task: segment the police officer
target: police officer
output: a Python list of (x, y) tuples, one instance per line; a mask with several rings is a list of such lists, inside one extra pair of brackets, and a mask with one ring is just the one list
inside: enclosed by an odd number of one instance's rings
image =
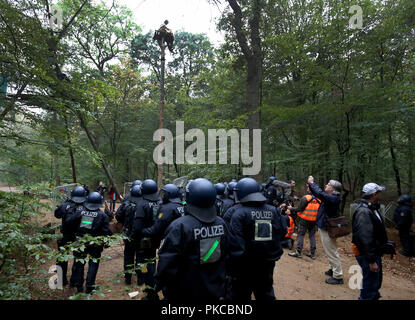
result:
[(411, 240), (410, 231), (413, 219), (412, 214), (412, 201), (410, 196), (404, 193), (398, 200), (398, 206), (395, 211), (394, 216), (394, 220), (396, 227), (399, 231), (400, 240), (404, 250), (400, 250), (399, 253), (403, 255), (408, 257), (415, 256), (412, 239)]
[(232, 285), (232, 300), (250, 300), (252, 292), (254, 293), (256, 300), (275, 300), (273, 285), (273, 273), (275, 265), (275, 261), (279, 260), (283, 252), (281, 245), (281, 241), (285, 236), (287, 232), (287, 227), (284, 220), (274, 207), (266, 204), (266, 198), (261, 194), (259, 185), (253, 178), (243, 178), (237, 184), (235, 188), (238, 201), (242, 204), (234, 213), (231, 218), (230, 227), (231, 231), (238, 241), (238, 248), (232, 251), (230, 262), (230, 271), (233, 278)]
[(278, 206), (279, 198), (279, 192), (277, 188), (273, 183), (276, 179), (276, 177), (274, 176), (270, 176), (266, 188), (265, 196), (267, 200), (266, 199), (266, 203), (277, 207)]
[(217, 216), (215, 205), (216, 193), (214, 185), (206, 179), (197, 178), (189, 186), (187, 201), (186, 215), (176, 220), (168, 227), (165, 238), (159, 250), (159, 260), (156, 275), (158, 288), (165, 288), (164, 292), (168, 301), (195, 301), (218, 300), (225, 296), (225, 258), (229, 250), (231, 236), (223, 219)]
[[(116, 220), (123, 225), (123, 232), (127, 237), (131, 238), (133, 234), (133, 227), (135, 212), (135, 210), (139, 202), (142, 198), (141, 189), (141, 184), (135, 184), (130, 190), (129, 199), (125, 203), (125, 204), (122, 208), (120, 207), (116, 214)], [(125, 282), (127, 285), (131, 284), (131, 280), (132, 276), (131, 270), (135, 265), (136, 256), (139, 256), (137, 243), (130, 239), (125, 239), (124, 242), (124, 274)]]
[(138, 247), (137, 258), (137, 263), (146, 263), (141, 270), (137, 270), (138, 284), (145, 283), (147, 288), (143, 291), (147, 293), (146, 300), (158, 300), (158, 296), (154, 288), (155, 284), (154, 280), (155, 262), (157, 244), (148, 237), (143, 236), (143, 229), (151, 227), (157, 218), (158, 205), (159, 196), (157, 183), (151, 179), (146, 179), (141, 186), (142, 199), (138, 202), (136, 206), (133, 225), (132, 238), (136, 243)]
[(217, 215), (221, 217), (223, 217), (223, 213), (224, 200), (226, 199), (225, 194), (225, 190), (226, 188), (224, 184), (222, 183), (219, 183), (215, 184), (216, 193), (217, 193), (215, 204), (216, 209), (217, 211)]
[[(63, 236), (62, 238), (57, 241), (58, 247), (58, 251), (66, 245), (74, 241), (76, 237), (76, 228), (71, 228), (71, 226), (67, 224), (65, 220), (67, 216), (73, 214), (78, 207), (82, 207), (83, 204), (86, 199), (86, 190), (80, 186), (76, 186), (71, 192), (71, 197), (64, 202), (55, 210), (54, 215), (57, 219), (62, 219), (60, 230)], [(68, 284), (67, 275), (68, 261), (57, 261), (56, 265), (60, 266), (62, 268), (63, 284), (64, 286)]]
[(182, 204), (180, 189), (173, 184), (166, 184), (161, 190), (162, 204), (158, 207), (157, 218), (153, 226), (142, 230), (142, 234), (147, 237), (151, 237), (154, 241), (156, 247), (158, 247), (160, 242), (162, 239), (168, 226), (176, 219), (184, 216), (184, 208)]
[[(109, 227), (109, 219), (107, 215), (99, 209), (101, 208), (103, 201), (103, 197), (97, 192), (93, 192), (89, 194), (83, 207), (78, 208), (73, 215), (69, 216), (66, 220), (69, 224), (78, 226), (76, 233), (77, 236), (81, 237), (85, 235), (89, 235), (95, 237), (113, 235)], [(77, 287), (78, 293), (83, 292), (84, 272), (84, 268), (85, 262), (78, 261), (81, 259), (86, 259), (87, 255), (91, 257), (88, 262), (88, 270), (86, 280), (86, 293), (91, 293), (95, 288), (95, 280), (99, 265), (99, 260), (93, 262), (93, 259), (99, 259), (103, 250), (103, 244), (91, 244), (87, 243), (84, 251), (74, 251), (75, 261), (72, 270), (71, 282)]]
[(266, 183), (262, 183), (261, 186), (261, 191), (263, 194), (265, 196), (267, 184)]
[[(137, 180), (133, 181), (133, 182), (130, 188), (130, 194), (131, 192), (132, 188), (137, 185), (141, 185), (142, 183), (142, 181), (140, 180)], [(131, 195), (129, 194), (125, 196), (122, 203), (120, 207), (120, 209), (122, 205), (129, 200), (130, 196)]]
[(222, 211), (224, 216), (226, 214), (227, 210), (235, 204), (234, 191), (235, 185), (236, 187), (237, 182), (233, 181), (229, 182), (226, 189), (226, 195), (227, 195), (226, 199), (223, 200), (223, 209)]

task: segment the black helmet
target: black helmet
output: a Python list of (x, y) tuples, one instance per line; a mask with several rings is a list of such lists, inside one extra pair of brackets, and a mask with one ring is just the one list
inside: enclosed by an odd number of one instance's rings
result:
[(87, 209), (94, 211), (99, 209), (102, 206), (103, 198), (100, 193), (96, 192), (91, 192), (88, 196), (84, 205)]
[(199, 178), (192, 181), (188, 188), (188, 195), (186, 199), (187, 205), (187, 209), (188, 213), (196, 218), (202, 222), (206, 223), (210, 223), (214, 221), (216, 217), (216, 209), (215, 205), (216, 197), (216, 190), (214, 186), (211, 182), (203, 178)]
[(132, 187), (136, 185), (141, 185), (142, 183), (142, 181), (140, 180), (137, 180), (133, 181), (131, 188)]
[(133, 185), (130, 191), (130, 199), (134, 201), (134, 200), (138, 200), (142, 195), (141, 190), (141, 186), (139, 185)]
[(150, 179), (146, 179), (141, 185), (141, 191), (144, 199), (146, 199), (152, 201), (157, 201), (159, 196), (158, 193), (158, 188), (157, 184), (154, 180)]
[(225, 186), (223, 183), (219, 183), (215, 184), (215, 187), (217, 195), (224, 195), (226, 187)]
[(266, 183), (262, 183), (261, 186), (262, 189), (260, 190), (265, 190), (266, 188)]
[(163, 200), (163, 202), (168, 202), (179, 203), (179, 205), (182, 201), (181, 200), (181, 192), (179, 188), (176, 185), (172, 184), (166, 184), (162, 189), (161, 196)]
[(188, 181), (185, 187), (185, 197), (187, 198), (189, 192), (189, 188), (190, 184), (195, 180), (192, 179)]
[(269, 179), (268, 183), (272, 183), (275, 179), (276, 181), (276, 177), (274, 176), (270, 176)]
[(236, 193), (238, 201), (242, 203), (251, 202), (264, 202), (267, 200), (264, 196), (260, 191), (260, 187), (257, 181), (252, 178), (242, 178), (237, 184), (235, 188)]
[(227, 194), (229, 198), (230, 196), (232, 200), (234, 196), (234, 188), (236, 187), (237, 183), (238, 182), (230, 182), (229, 184), (228, 182), (227, 189)]
[(410, 196), (406, 194), (404, 194), (400, 196), (398, 200), (398, 204), (406, 204), (410, 206), (412, 206), (412, 200)]
[(87, 195), (86, 194), (86, 190), (81, 186), (76, 186), (71, 192), (71, 197), (70, 197), (72, 201), (78, 204), (83, 203), (86, 199)]

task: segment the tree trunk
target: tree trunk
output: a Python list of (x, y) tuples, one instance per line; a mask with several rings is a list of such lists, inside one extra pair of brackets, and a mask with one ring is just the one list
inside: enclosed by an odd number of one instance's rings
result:
[[(163, 39), (162, 37), (160, 49), (161, 47), (161, 68), (160, 91), (160, 106), (159, 125), (159, 129), (162, 129), (164, 125), (164, 105), (165, 93), (164, 89), (165, 71), (165, 44), (164, 37)], [(160, 163), (161, 159), (160, 160), (161, 154), (159, 154), (159, 157), (157, 167), (157, 181), (159, 189), (160, 189), (163, 183), (163, 165)], [(159, 143), (162, 143), (164, 139), (162, 136), (162, 141)]]
[(415, 155), (414, 150), (414, 136), (415, 132), (414, 127), (413, 120), (408, 122), (408, 193), (412, 195), (414, 180), (413, 182), (414, 159)]
[(70, 131), (68, 123), (68, 119), (67, 119), (66, 115), (64, 115), (64, 119), (65, 123), (67, 137), (69, 156), (70, 154), (71, 165), (72, 171), (73, 183), (77, 183), (76, 170), (75, 161), (73, 153), (72, 144), (71, 140)]
[[(53, 156), (55, 168), (54, 172), (55, 178), (55, 182), (58, 187), (61, 183), (59, 173), (59, 157), (57, 151), (58, 150), (55, 150), (55, 154)], [(57, 126), (59, 120), (56, 112), (53, 112), (53, 118), (55, 122), (56, 127)], [(55, 134), (54, 140), (56, 145), (57, 144), (59, 143), (57, 138)]]
[[(246, 24), (243, 20), (241, 7), (236, 0), (227, 0), (234, 13), (232, 24), (236, 33), (239, 45), (247, 63), (247, 79), (245, 92), (246, 106), (246, 110), (248, 113), (248, 129), (253, 133), (252, 129), (261, 129), (261, 116), (260, 109), (262, 73), (263, 56), (262, 49), (262, 41), (260, 35), (260, 31), (261, 13), (263, 5), (261, 0), (252, 0), (248, 2), (251, 4), (251, 14), (248, 19), (250, 42), (251, 48), (249, 45), (246, 36), (248, 33), (243, 29)], [(252, 177), (258, 181), (263, 181), (263, 149), (261, 145), (261, 161), (260, 172)], [(249, 153), (253, 155), (253, 143), (250, 143)]]
[(400, 176), (399, 169), (397, 165), (397, 160), (394, 149), (392, 135), (392, 127), (390, 124), (389, 128), (388, 133), (389, 144), (390, 152), (392, 160), (392, 166), (395, 176), (396, 183), (397, 187), (397, 192), (399, 197), (402, 194), (401, 189), (401, 181)]
[[(104, 170), (105, 173), (108, 179), (114, 188), (116, 193), (118, 197), (122, 198), (114, 179), (113, 178), (104, 159), (100, 156), (100, 161)], [(98, 148), (92, 135), (85, 123), (82, 114), (78, 114), (81, 126), (84, 130), (95, 152), (99, 152)]]

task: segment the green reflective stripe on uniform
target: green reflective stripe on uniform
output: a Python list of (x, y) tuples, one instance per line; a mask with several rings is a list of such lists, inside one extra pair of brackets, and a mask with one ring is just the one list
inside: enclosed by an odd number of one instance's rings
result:
[(305, 211), (309, 211), (316, 212), (319, 210), (313, 209), (305, 209)]
[(219, 242), (220, 241), (216, 240), (205, 256), (202, 260), (204, 261), (202, 262), (206, 262), (213, 253), (219, 244)]
[(87, 224), (92, 224), (92, 221), (88, 221), (84, 220), (81, 222)]

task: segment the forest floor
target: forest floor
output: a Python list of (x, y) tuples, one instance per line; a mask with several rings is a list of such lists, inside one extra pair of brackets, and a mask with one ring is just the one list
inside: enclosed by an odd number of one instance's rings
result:
[[(284, 249), (284, 253), (274, 269), (274, 288), (277, 299), (282, 300), (356, 300), (359, 295), (359, 289), (349, 289), (349, 280), (355, 273), (348, 268), (358, 264), (351, 250), (351, 236), (344, 237), (337, 240), (343, 269), (344, 285), (329, 285), (324, 282), (327, 277), (323, 274), (328, 268), (328, 261), (317, 232), (316, 236), (317, 244), (316, 260), (307, 257), (309, 245), (307, 235), (304, 243), (303, 258), (296, 258), (288, 256), (289, 249)], [(391, 256), (383, 256), (383, 282), (381, 290), (382, 300), (415, 300), (415, 258), (408, 258), (398, 254), (392, 261)], [(97, 300), (130, 300), (128, 293), (139, 290), (139, 294), (133, 299), (139, 299), (146, 294), (141, 293), (145, 286), (134, 286), (135, 274), (133, 278), (133, 285), (126, 286), (122, 275), (118, 275), (123, 270), (123, 243), (119, 244), (103, 251), (102, 257), (111, 257), (111, 259), (101, 261), (96, 281), (97, 285), (103, 286), (104, 297), (94, 296)], [(57, 290), (48, 294), (50, 299), (66, 299), (75, 294), (75, 290), (66, 287), (62, 290)], [(60, 223), (59, 219), (54, 219), (53, 212), (47, 212), (42, 222)], [(388, 237), (400, 245), (397, 231), (393, 229), (388, 229)], [(10, 191), (8, 187), (0, 187), (0, 191)], [(44, 265), (46, 271), (51, 265)], [(68, 271), (72, 265), (70, 261)], [(50, 244), (56, 247), (55, 243)]]

